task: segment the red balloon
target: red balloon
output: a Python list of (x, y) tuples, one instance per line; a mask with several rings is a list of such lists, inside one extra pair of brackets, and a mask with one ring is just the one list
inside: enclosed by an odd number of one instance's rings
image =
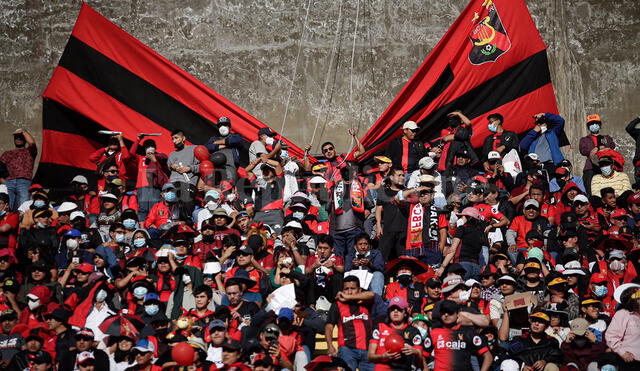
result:
[(214, 172), (214, 167), (211, 161), (205, 160), (207, 161), (202, 161), (199, 166), (200, 174), (205, 177), (210, 175)]
[(384, 344), (385, 349), (386, 349), (391, 353), (396, 353), (401, 351), (405, 344), (404, 340), (401, 336), (396, 333), (392, 333), (392, 334), (386, 337)]
[(209, 153), (208, 149), (204, 146), (203, 145), (199, 145), (194, 148), (194, 156), (201, 162), (210, 160), (209, 159)]
[(174, 346), (171, 352), (172, 359), (180, 366), (187, 366), (192, 364), (195, 360), (195, 350), (191, 345), (186, 342), (181, 342)]

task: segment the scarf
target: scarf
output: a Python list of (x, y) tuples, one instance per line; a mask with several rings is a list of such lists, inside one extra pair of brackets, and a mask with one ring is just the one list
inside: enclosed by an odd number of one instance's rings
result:
[[(364, 205), (364, 191), (361, 184), (357, 180), (353, 180), (351, 184), (350, 193), (351, 206), (354, 211), (358, 213), (364, 213), (365, 210)], [(344, 211), (342, 207), (344, 188), (344, 181), (340, 180), (336, 185), (334, 189), (334, 205), (335, 213), (338, 215), (342, 214)]]
[[(406, 244), (406, 255), (415, 257), (424, 256), (426, 249), (437, 245), (438, 239), (438, 211), (434, 204), (429, 205), (427, 210), (421, 203), (417, 203), (410, 206)], [(429, 228), (428, 235), (428, 241), (423, 241), (423, 235), (425, 212), (427, 213), (427, 224)]]

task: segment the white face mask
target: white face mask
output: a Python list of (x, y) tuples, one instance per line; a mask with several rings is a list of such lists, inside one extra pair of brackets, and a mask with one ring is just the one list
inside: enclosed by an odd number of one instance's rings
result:
[(230, 131), (229, 127), (225, 126), (220, 126), (219, 129), (219, 134), (224, 137), (225, 136), (227, 136), (230, 132)]
[(226, 197), (229, 202), (231, 202), (235, 201), (236, 197), (237, 196), (233, 193), (229, 194), (228, 193), (227, 197)]
[(76, 249), (79, 245), (78, 241), (75, 239), (71, 238), (66, 241), (66, 244), (67, 248), (72, 249)]
[(34, 301), (30, 300), (28, 302), (28, 306), (31, 311), (32, 311), (38, 308), (41, 304), (39, 299)]
[(541, 129), (542, 130), (539, 132), (544, 133), (547, 131), (547, 126), (542, 126)]
[(153, 147), (148, 147), (145, 152), (147, 153), (145, 154), (154, 154), (155, 152), (155, 148)]
[(274, 144), (274, 140), (275, 141), (273, 137), (267, 137), (265, 140), (266, 145), (270, 145), (269, 146)]
[(185, 273), (182, 277), (182, 281), (183, 281), (185, 285), (191, 283), (191, 279), (190, 275), (186, 274)]
[(95, 300), (98, 302), (103, 302), (106, 300), (107, 294), (105, 290), (100, 290), (96, 293), (95, 298)]
[(208, 201), (205, 206), (210, 211), (214, 211), (218, 206), (218, 204), (216, 202), (212, 201)]

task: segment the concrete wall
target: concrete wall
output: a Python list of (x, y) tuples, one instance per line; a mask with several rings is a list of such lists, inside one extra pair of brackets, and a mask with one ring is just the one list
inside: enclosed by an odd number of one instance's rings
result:
[[(285, 135), (300, 145), (310, 142), (315, 128), (315, 149), (325, 139), (333, 140), (343, 150), (349, 145), (347, 126), (357, 127), (361, 136), (388, 105), (465, 6), (468, 0), (421, 1), (349, 0), (189, 0), (181, 2), (162, 0), (93, 0), (88, 3), (125, 30), (275, 129), (280, 131), (293, 76), (293, 87), (284, 130)], [(627, 157), (633, 153), (633, 143), (624, 131), (624, 124), (640, 113), (638, 87), (640, 80), (640, 8), (637, 0), (528, 0), (528, 6), (549, 49), (553, 81), (561, 113), (567, 118), (569, 134), (574, 144), (585, 132), (583, 121), (587, 113), (600, 112), (605, 122), (605, 132), (613, 135)], [(22, 126), (41, 138), (41, 103), (38, 96), (44, 89), (70, 33), (80, 7), (80, 1), (0, 0), (0, 151), (12, 147), (11, 131)], [(293, 72), (308, 3), (309, 11), (296, 76)], [(353, 48), (356, 19), (358, 25)]]

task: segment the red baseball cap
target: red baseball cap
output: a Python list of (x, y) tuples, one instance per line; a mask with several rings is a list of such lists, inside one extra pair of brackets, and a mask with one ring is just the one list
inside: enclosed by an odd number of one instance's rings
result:
[(607, 277), (604, 274), (600, 273), (594, 273), (591, 277), (589, 282), (592, 283), (600, 283), (605, 282), (607, 281)]
[(627, 215), (626, 211), (623, 209), (617, 209), (612, 212), (611, 217), (612, 218), (626, 217)]
[(94, 266), (88, 263), (81, 263), (76, 270), (85, 273), (90, 273), (94, 271)]
[(627, 199), (627, 202), (629, 205), (634, 204), (640, 204), (640, 193), (634, 193), (630, 195), (629, 195)]

